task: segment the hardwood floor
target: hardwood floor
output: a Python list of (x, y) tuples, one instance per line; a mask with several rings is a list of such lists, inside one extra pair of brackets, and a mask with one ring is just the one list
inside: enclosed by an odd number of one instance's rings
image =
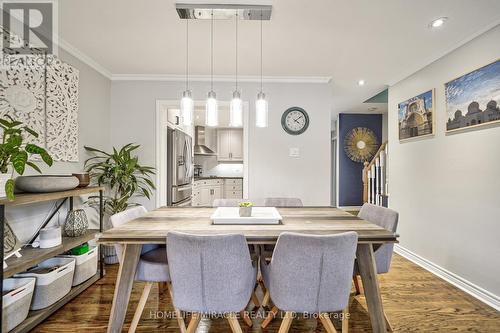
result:
[[(500, 313), (403, 258), (395, 254), (390, 273), (381, 277), (381, 289), (386, 312), (395, 332), (500, 332)], [(116, 265), (107, 267), (107, 276), (64, 307), (32, 331), (40, 333), (68, 332), (77, 333), (90, 332), (94, 333), (105, 332), (110, 311), (117, 269)], [(137, 332), (178, 332), (176, 318), (162, 318), (163, 311), (174, 313), (166, 292), (159, 297), (158, 286), (154, 285), (138, 327)], [(350, 332), (371, 332), (370, 325), (363, 296), (357, 296), (352, 302), (350, 309), (351, 316), (349, 324)], [(289, 332), (326, 332), (316, 319), (295, 319)], [(240, 323), (244, 332), (250, 333), (265, 332), (274, 333), (278, 331), (281, 320), (276, 318), (265, 330), (260, 329), (260, 324), (264, 315), (261, 309), (252, 328), (248, 328), (240, 318)], [(227, 320), (221, 319), (213, 320), (202, 320), (198, 332), (231, 332)], [(144, 285), (135, 283), (130, 304), (124, 329), (128, 329)], [(336, 328), (340, 333), (340, 322), (334, 322)], [(260, 292), (258, 297), (263, 298)]]

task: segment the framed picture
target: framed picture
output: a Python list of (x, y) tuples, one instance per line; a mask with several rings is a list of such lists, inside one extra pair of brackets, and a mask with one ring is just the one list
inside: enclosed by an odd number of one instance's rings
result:
[(447, 118), (446, 127), (446, 131), (450, 132), (473, 127), (478, 127), (497, 122), (500, 122), (500, 109), (498, 105), (500, 98), (500, 58), (496, 61), (466, 74), (462, 76), (445, 83), (445, 94)]
[(399, 141), (419, 137), (434, 135), (434, 122), (435, 114), (434, 110), (435, 104), (435, 95), (434, 88), (430, 90), (418, 95), (398, 104), (398, 114), (399, 136)]

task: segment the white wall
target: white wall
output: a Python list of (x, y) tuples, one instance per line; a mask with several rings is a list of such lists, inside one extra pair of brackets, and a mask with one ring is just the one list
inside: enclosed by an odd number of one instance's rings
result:
[[(110, 103), (111, 81), (63, 50), (59, 50), (59, 58), (79, 69), (79, 110), (78, 114), (79, 136), (79, 162), (55, 162), (50, 169), (42, 163), (38, 163), (44, 174), (69, 174), (83, 170), (84, 161), (88, 156), (82, 146), (86, 145), (108, 149), (110, 145)], [(47, 216), (54, 203), (49, 203), (9, 209), (6, 210), (6, 218), (12, 226), (19, 239), (23, 242), (28, 240)], [(88, 217), (94, 225), (97, 221), (97, 213), (91, 209), (87, 209)], [(54, 221), (64, 222), (66, 215), (63, 211)], [(35, 174), (37, 173), (28, 169), (26, 174)], [(74, 205), (79, 204), (78, 199)]]
[[(264, 89), (269, 99), (269, 127), (264, 129), (254, 127), (254, 99), (258, 91), (258, 83), (241, 83), (243, 100), (248, 100), (250, 105), (249, 150), (249, 198), (258, 198), (274, 196), (300, 197), (306, 205), (328, 205), (330, 198), (330, 132), (331, 86), (327, 84), (271, 83), (265, 84)], [(157, 99), (174, 100), (178, 99), (184, 87), (182, 82), (143, 81), (114, 81), (112, 85), (111, 102), (111, 143), (117, 146), (132, 142), (136, 142), (142, 145), (140, 156), (142, 163), (155, 166), (155, 104)], [(282, 113), (290, 106), (301, 106), (310, 114), (311, 123), (309, 129), (302, 135), (292, 136), (285, 133), (281, 127), (280, 121)], [(230, 100), (234, 84), (217, 82), (214, 87), (219, 100)], [(209, 82), (194, 82), (191, 87), (195, 100), (204, 100), (210, 88)], [(298, 159), (288, 157), (289, 147), (299, 147), (301, 155)], [(155, 200), (151, 200), (146, 206), (153, 208)]]
[[(389, 88), (389, 177), (390, 207), (400, 212), (399, 230), (401, 246), (495, 295), (490, 295), (500, 301), (500, 267), (499, 263), (500, 253), (500, 202), (499, 198), (500, 180), (499, 174), (500, 166), (500, 127), (485, 128), (445, 136), (445, 125), (446, 119), (443, 83), (498, 59), (500, 52), (500, 26), (496, 27), (404, 80)], [(398, 141), (397, 103), (432, 88), (436, 88), (436, 137), (402, 143)]]

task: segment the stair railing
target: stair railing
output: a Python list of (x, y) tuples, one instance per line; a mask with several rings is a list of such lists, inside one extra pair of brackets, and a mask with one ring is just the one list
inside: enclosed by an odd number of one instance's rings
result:
[(362, 172), (363, 186), (363, 202), (366, 202), (382, 206), (387, 206), (387, 199), (388, 197), (386, 165), (387, 157), (387, 142), (384, 142), (380, 147), (370, 162), (366, 161), (364, 163), (364, 167)]

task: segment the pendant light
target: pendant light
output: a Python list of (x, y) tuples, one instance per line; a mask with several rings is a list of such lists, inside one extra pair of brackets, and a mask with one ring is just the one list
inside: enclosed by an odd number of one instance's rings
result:
[(237, 10), (235, 15), (236, 21), (236, 25), (235, 32), (236, 30), (235, 49), (235, 89), (233, 93), (233, 97), (230, 104), (230, 122), (229, 126), (234, 127), (243, 127), (242, 106), (241, 96), (238, 87), (238, 22), (239, 20), (238, 13)]
[(260, 128), (268, 127), (268, 104), (265, 95), (263, 91), (263, 14), (261, 9), (260, 32), (260, 50), (261, 54), (260, 71), (260, 91), (257, 96), (257, 99), (255, 104), (256, 112), (256, 127), (262, 127)]
[(188, 40), (189, 32), (189, 19), (186, 19), (186, 90), (182, 94), (180, 105), (182, 118), (184, 126), (192, 126), (193, 122), (194, 103), (191, 95), (191, 91), (189, 89), (188, 73), (189, 45), (189, 38)]
[(213, 127), (218, 125), (218, 107), (215, 93), (213, 90), (213, 66), (214, 62), (213, 60), (214, 28), (214, 22), (213, 9), (211, 12), (211, 90), (208, 94), (206, 104), (205, 125)]

